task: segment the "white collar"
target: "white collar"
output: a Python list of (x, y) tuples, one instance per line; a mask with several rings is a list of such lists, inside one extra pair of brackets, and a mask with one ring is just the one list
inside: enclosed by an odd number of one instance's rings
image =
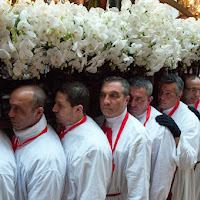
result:
[[(68, 130), (70, 128), (76, 124), (78, 124), (80, 121), (81, 123), (81, 121), (84, 117), (82, 119), (75, 123), (71, 125), (64, 125), (65, 128), (64, 131)], [(84, 114), (84, 116), (85, 116), (85, 115)], [(87, 115), (87, 117), (88, 117), (88, 116)]]
[(167, 115), (169, 115), (169, 114), (173, 109), (175, 106), (173, 106), (173, 107), (166, 110), (163, 110), (163, 113)]
[(117, 123), (117, 124), (121, 124), (127, 112), (127, 108), (125, 108), (124, 112), (120, 115), (116, 117), (112, 118), (106, 118), (108, 128), (109, 127), (113, 127), (113, 125)]
[[(147, 111), (147, 110), (142, 114), (134, 117), (137, 118), (141, 123), (144, 123), (146, 119)], [(144, 122), (143, 122), (143, 121), (144, 121)]]
[(20, 143), (22, 143), (29, 139), (34, 137), (41, 133), (45, 128), (47, 125), (47, 121), (44, 114), (43, 115), (39, 122), (37, 123), (33, 126), (24, 130), (19, 131), (13, 130), (15, 134), (19, 139)]

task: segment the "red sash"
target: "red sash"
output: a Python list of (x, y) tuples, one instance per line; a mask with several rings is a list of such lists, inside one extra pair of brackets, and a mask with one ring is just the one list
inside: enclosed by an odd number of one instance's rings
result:
[(147, 112), (146, 121), (144, 122), (144, 126), (145, 128), (146, 124), (150, 117), (151, 110), (151, 106), (149, 104)]
[(47, 132), (47, 125), (45, 128), (41, 133), (34, 137), (27, 140), (21, 144), (17, 144), (19, 143), (19, 139), (15, 136), (13, 136), (12, 141), (12, 145), (14, 152), (18, 149), (16, 148), (21, 148), (22, 147), (26, 144), (31, 142), (38, 137)]
[(197, 102), (196, 102), (194, 107), (196, 108), (194, 109), (197, 109), (200, 101), (200, 99), (198, 99)]
[(179, 106), (180, 104), (180, 100), (174, 107), (168, 115), (170, 118), (172, 116)]
[(80, 122), (77, 123), (70, 127), (68, 130), (64, 131), (59, 135), (60, 139), (61, 140), (66, 134), (67, 133), (75, 128), (80, 125), (84, 123), (87, 119), (86, 115), (85, 115)]
[(122, 193), (118, 193), (114, 194), (107, 194), (106, 197), (112, 197), (120, 195)]
[[(109, 141), (110, 145), (111, 145), (112, 153), (113, 154), (115, 150), (119, 139), (123, 130), (128, 119), (129, 113), (127, 112), (123, 120), (118, 133), (117, 136), (115, 143), (113, 148), (112, 149), (112, 138), (110, 138), (110, 135), (108, 140), (110, 140), (111, 140), (111, 141)], [(108, 130), (109, 132), (112, 131), (111, 128), (109, 128), (105, 127), (106, 123), (106, 121), (105, 119), (102, 127), (102, 129), (107, 136), (108, 138)], [(115, 169), (114, 158), (113, 159), (113, 164), (112, 171), (116, 170)]]

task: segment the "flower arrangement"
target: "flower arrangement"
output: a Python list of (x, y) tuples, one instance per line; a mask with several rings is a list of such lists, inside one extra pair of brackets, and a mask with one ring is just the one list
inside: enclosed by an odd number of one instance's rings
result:
[(106, 61), (109, 63), (108, 67), (122, 71), (126, 71), (131, 66), (142, 67), (148, 75), (152, 75), (164, 67), (171, 69), (176, 69), (180, 60), (183, 64), (183, 69), (191, 65), (192, 62), (200, 60), (200, 22), (192, 18), (185, 19), (175, 19), (168, 5), (162, 4), (157, 0), (138, 0), (134, 5), (128, 0), (123, 0), (121, 11), (116, 8), (105, 10), (98, 8), (92, 8), (88, 11), (83, 5), (70, 4), (69, 2), (56, 4), (52, 1), (49, 5), (40, 0), (33, 2), (30, 0), (19, 0), (18, 3), (12, 6), (5, 0), (0, 0), (0, 60), (5, 71), (6, 69), (7, 74), (14, 79), (28, 79), (38, 77), (42, 74), (46, 73), (52, 68), (70, 68), (72, 73), (76, 70), (81, 73), (84, 70), (94, 74), (99, 71)]

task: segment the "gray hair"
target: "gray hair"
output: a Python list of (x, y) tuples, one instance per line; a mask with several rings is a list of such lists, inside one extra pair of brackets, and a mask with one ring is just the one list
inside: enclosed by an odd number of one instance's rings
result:
[(146, 78), (140, 76), (136, 76), (136, 77), (130, 79), (129, 82), (130, 86), (134, 88), (145, 88), (147, 93), (147, 96), (150, 97), (152, 96), (153, 90), (153, 86), (151, 82), (147, 79), (144, 79)]
[(127, 80), (122, 78), (123, 77), (115, 76), (110, 76), (112, 77), (108, 77), (103, 80), (102, 87), (103, 85), (104, 84), (108, 82), (120, 82), (122, 85), (123, 89), (122, 93), (123, 91), (124, 97), (125, 97), (129, 95), (129, 92), (130, 86)]
[(176, 89), (175, 87), (176, 94), (178, 94), (183, 91), (184, 87), (184, 83), (183, 80), (177, 75), (172, 73), (167, 75), (166, 75), (161, 78), (160, 83), (161, 84), (167, 84), (176, 83)]

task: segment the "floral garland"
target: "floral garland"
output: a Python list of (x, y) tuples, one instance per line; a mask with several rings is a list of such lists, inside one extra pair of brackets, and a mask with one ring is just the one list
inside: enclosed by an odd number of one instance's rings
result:
[(88, 11), (83, 5), (70, 4), (69, 2), (56, 4), (52, 1), (49, 5), (40, 0), (33, 2), (29, 0), (20, 0), (13, 7), (5, 0), (0, 0), (0, 58), (4, 72), (6, 69), (7, 74), (14, 79), (28, 79), (38, 77), (42, 74), (46, 73), (52, 68), (71, 68), (72, 73), (74, 69), (81, 73), (84, 70), (94, 74), (99, 71), (105, 62), (109, 62), (108, 67), (115, 69), (116, 67), (122, 71), (126, 71), (131, 66), (139, 66), (145, 69), (148, 75), (152, 75), (164, 67), (168, 69), (176, 69), (180, 60), (183, 64), (183, 68), (190, 66), (192, 62), (200, 60), (200, 22), (192, 18), (185, 19), (175, 19), (168, 5), (162, 4), (157, 0), (138, 0), (134, 5), (128, 0), (123, 0), (121, 11), (116, 8), (105, 10), (98, 8), (93, 8)]

